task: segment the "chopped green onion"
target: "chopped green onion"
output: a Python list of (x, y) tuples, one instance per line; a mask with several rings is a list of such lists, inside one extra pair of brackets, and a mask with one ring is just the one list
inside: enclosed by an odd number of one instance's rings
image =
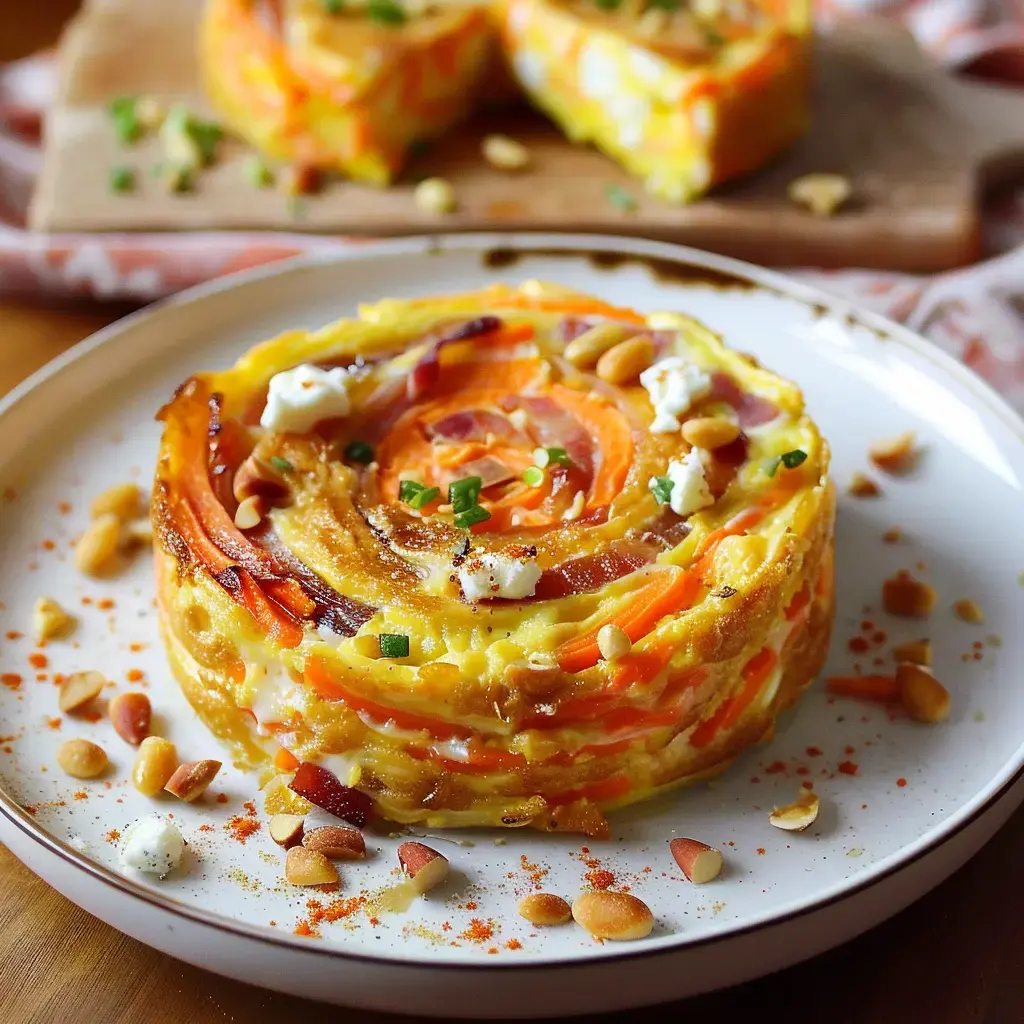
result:
[(557, 463), (570, 469), (574, 464), (564, 448), (558, 447), (549, 447), (544, 450), (547, 456), (547, 463)]
[(223, 137), (223, 130), (220, 125), (214, 122), (200, 120), (193, 118), (189, 122), (190, 134), (198, 146), (201, 154), (204, 166), (212, 163), (216, 155), (217, 147)]
[(114, 166), (110, 172), (109, 182), (111, 190), (116, 193), (125, 193), (133, 191), (135, 187), (136, 178), (134, 169), (126, 166)]
[(191, 169), (185, 166), (178, 166), (164, 167), (163, 179), (166, 184), (168, 190), (174, 193), (187, 193), (192, 191), (194, 187), (194, 179)]
[(610, 203), (618, 209), (624, 212), (631, 212), (635, 211), (637, 207), (637, 203), (634, 197), (626, 190), (622, 186), (615, 184), (610, 184), (606, 190), (606, 195)]
[(399, 500), (403, 502), (408, 503), (418, 494), (426, 489), (424, 485), (412, 480), (401, 480), (399, 486)]
[(673, 488), (673, 481), (668, 477), (653, 477), (649, 484), (650, 489), (659, 504), (669, 504)]
[(404, 658), (409, 656), (410, 648), (410, 643), (408, 635), (383, 633), (379, 637), (381, 656), (385, 658)]
[(807, 454), (799, 448), (782, 454), (768, 461), (765, 465), (764, 469), (766, 474), (770, 477), (775, 476), (780, 464), (789, 469), (793, 469), (799, 467), (807, 458)]
[(275, 455), (270, 457), (269, 462), (272, 467), (279, 472), (283, 473), (292, 472), (294, 468), (293, 464), (287, 459), (283, 457)]
[(243, 165), (243, 172), (248, 182), (256, 188), (269, 188), (275, 183), (275, 176), (273, 171), (259, 154), (250, 154), (246, 159)]
[(455, 515), (454, 520), (455, 525), (461, 528), (466, 529), (491, 518), (491, 512), (478, 505), (476, 505), (468, 509)]
[(453, 512), (457, 514), (468, 511), (477, 505), (482, 487), (482, 478), (474, 476), (454, 481), (449, 485), (448, 494), (448, 501), (452, 506)]
[(722, 46), (725, 42), (725, 38), (715, 30), (709, 27), (705, 27), (704, 32), (705, 38), (709, 45), (716, 46)]
[(408, 500), (408, 504), (413, 508), (418, 510), (423, 508), (440, 496), (440, 489), (434, 486), (421, 490)]
[(363, 464), (368, 464), (373, 461), (374, 455), (374, 449), (367, 443), (360, 440), (354, 440), (347, 445), (344, 451), (345, 457), (351, 461)]
[(124, 145), (130, 145), (138, 141), (143, 136), (143, 127), (137, 116), (136, 107), (136, 96), (121, 96), (112, 100), (109, 105), (109, 112), (113, 121), (115, 132), (120, 143)]
[(395, 25), (403, 24), (407, 19), (406, 10), (395, 0), (367, 0), (366, 13), (370, 19), (384, 24)]
[(531, 466), (525, 470), (522, 476), (522, 480), (531, 487), (538, 487), (544, 482), (545, 476), (543, 469), (537, 466)]
[(344, 5), (343, 0), (323, 0), (323, 5), (326, 13), (330, 15), (336, 15), (342, 13)]

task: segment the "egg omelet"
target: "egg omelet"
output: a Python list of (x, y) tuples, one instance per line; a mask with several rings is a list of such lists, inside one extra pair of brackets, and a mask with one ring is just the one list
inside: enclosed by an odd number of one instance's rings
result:
[(316, 331), (290, 331), (255, 347), (228, 370), (192, 376), (160, 413), (165, 426), (153, 495), (159, 611), (170, 662), (192, 706), (244, 765), (262, 769), (279, 795), (310, 765), (388, 820), (426, 826), (521, 826), (605, 835), (606, 811), (721, 770), (741, 751), (771, 734), (777, 716), (810, 683), (824, 660), (832, 622), (835, 500), (827, 445), (805, 411), (801, 392), (683, 313), (640, 314), (555, 285), (532, 282), (443, 297), (382, 301)]
[(382, 186), (391, 182), (412, 149), (448, 129), (473, 109), (495, 81), (489, 72), (495, 63), (496, 33), (488, 5), (480, 2), (430, 2), (411, 0), (208, 0), (200, 28), (199, 57), (206, 92), (229, 126), (242, 137), (275, 159), (341, 173), (354, 180)]
[(548, 114), (573, 142), (590, 142), (644, 181), (649, 193), (671, 202), (688, 202), (718, 183), (755, 170), (803, 132), (808, 123), (810, 32), (810, 9), (807, 0), (785, 0), (778, 4), (747, 0), (702, 0), (693, 4), (627, 0), (498, 0), (504, 45), (519, 84), (535, 104)]

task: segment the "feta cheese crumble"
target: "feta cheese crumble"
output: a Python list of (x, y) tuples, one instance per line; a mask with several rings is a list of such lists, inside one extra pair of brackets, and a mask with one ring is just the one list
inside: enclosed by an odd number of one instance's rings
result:
[[(669, 505), (676, 514), (682, 517), (689, 516), (700, 509), (713, 504), (714, 500), (708, 485), (698, 449), (693, 449), (681, 460), (670, 460), (666, 475), (672, 485), (669, 501)], [(652, 477), (648, 483), (653, 491), (659, 478)]]
[(500, 552), (471, 555), (459, 569), (458, 576), (465, 598), (471, 602), (486, 598), (521, 599), (533, 596), (542, 571), (536, 560), (536, 549), (518, 545), (511, 545)]
[(347, 390), (347, 371), (340, 367), (325, 370), (310, 364), (303, 364), (290, 370), (275, 374), (270, 381), (267, 402), (260, 420), (261, 426), (279, 432), (306, 434), (321, 420), (349, 415), (351, 405)]
[(679, 430), (681, 425), (679, 418), (687, 413), (694, 402), (707, 396), (711, 390), (711, 377), (697, 366), (681, 356), (669, 356), (655, 363), (639, 375), (640, 383), (648, 392), (656, 414), (650, 428), (652, 433), (669, 433)]
[(173, 822), (159, 815), (154, 815), (135, 821), (126, 831), (120, 853), (121, 864), (163, 877), (179, 865), (184, 852), (185, 842), (179, 830)]

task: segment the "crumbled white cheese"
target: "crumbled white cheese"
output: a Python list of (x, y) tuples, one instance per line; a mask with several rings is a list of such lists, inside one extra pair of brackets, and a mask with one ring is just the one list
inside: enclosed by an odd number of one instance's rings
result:
[(515, 51), (512, 58), (513, 69), (521, 85), (528, 91), (536, 91), (543, 87), (547, 78), (547, 71), (544, 57), (536, 51), (524, 47)]
[(471, 555), (459, 569), (458, 575), (464, 595), (469, 602), (485, 598), (522, 599), (533, 595), (541, 573), (534, 549), (510, 546), (501, 552)]
[(174, 823), (161, 815), (154, 815), (138, 820), (129, 827), (125, 834), (119, 857), (123, 865), (163, 877), (179, 865), (183, 856), (185, 845), (182, 835)]
[(579, 91), (586, 97), (596, 99), (613, 98), (623, 96), (625, 87), (617, 61), (600, 41), (593, 40), (581, 46), (577, 67), (577, 82)]
[(325, 370), (310, 364), (302, 364), (290, 370), (276, 374), (271, 378), (266, 405), (260, 420), (261, 426), (279, 432), (306, 434), (320, 421), (349, 415), (351, 406), (347, 386), (348, 373), (341, 367)]
[[(672, 484), (669, 504), (673, 511), (681, 517), (688, 516), (697, 511), (714, 503), (706, 478), (698, 449), (691, 449), (683, 459), (670, 461), (666, 475)], [(648, 485), (653, 489), (657, 482), (657, 478), (652, 477)]]
[(687, 413), (694, 402), (707, 396), (711, 390), (711, 377), (693, 363), (680, 356), (671, 356), (658, 361), (640, 374), (640, 383), (648, 392), (656, 415), (649, 430), (654, 433), (669, 433), (681, 429), (679, 417)]

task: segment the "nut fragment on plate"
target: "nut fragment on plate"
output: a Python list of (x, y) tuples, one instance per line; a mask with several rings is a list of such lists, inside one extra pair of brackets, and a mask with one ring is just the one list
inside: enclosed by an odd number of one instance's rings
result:
[(485, 137), (482, 143), (481, 150), (484, 157), (492, 166), (499, 169), (513, 171), (526, 169), (530, 162), (530, 154), (527, 147), (505, 135), (497, 134), (492, 134)]
[(627, 633), (619, 626), (610, 623), (601, 627), (597, 635), (597, 641), (600, 654), (605, 660), (610, 661), (621, 658), (630, 653), (632, 647), (632, 643)]
[(111, 513), (105, 513), (91, 522), (76, 544), (74, 551), (74, 562), (79, 571), (92, 576), (100, 575), (112, 568), (119, 549), (121, 536), (121, 520)]
[(869, 448), (869, 456), (872, 462), (880, 469), (891, 474), (898, 474), (908, 472), (917, 461), (919, 450), (915, 445), (915, 436), (913, 432), (906, 432), (897, 436), (874, 443)]
[(654, 917), (647, 905), (631, 894), (604, 890), (581, 894), (572, 905), (572, 916), (593, 938), (617, 941), (626, 941), (644, 938), (653, 930)]
[(57, 763), (66, 773), (76, 778), (87, 779), (93, 778), (105, 772), (109, 762), (106, 752), (98, 745), (86, 739), (76, 738), (63, 742), (56, 752)]
[(636, 380), (642, 372), (651, 366), (655, 353), (653, 341), (646, 335), (638, 335), (617, 344), (601, 355), (597, 362), (596, 371), (598, 377), (609, 384), (620, 385)]
[(252, 529), (259, 525), (263, 518), (262, 499), (257, 495), (251, 495), (242, 500), (237, 507), (234, 517), (234, 525), (241, 530)]
[(102, 673), (95, 671), (73, 673), (66, 677), (60, 684), (58, 696), (58, 704), (60, 711), (67, 713), (80, 710), (95, 699), (102, 691), (107, 681)]
[(901, 701), (909, 716), (916, 721), (927, 724), (935, 724), (948, 718), (951, 707), (951, 697), (946, 688), (924, 667), (909, 663), (897, 665), (896, 680)]
[(918, 618), (927, 618), (935, 606), (937, 599), (937, 593), (931, 586), (912, 577), (909, 572), (902, 570), (896, 576), (884, 581), (882, 591), (882, 603), (886, 611), (899, 617)]
[(852, 187), (849, 179), (841, 175), (829, 173), (811, 173), (797, 178), (790, 182), (787, 189), (788, 196), (791, 201), (808, 209), (817, 216), (828, 217), (839, 210), (852, 194)]
[(130, 744), (136, 746), (149, 736), (152, 717), (152, 707), (149, 699), (145, 694), (137, 692), (126, 692), (115, 696), (109, 703), (108, 714), (113, 727), (120, 737)]
[(572, 918), (572, 909), (567, 901), (555, 894), (547, 893), (532, 893), (522, 898), (518, 906), (518, 913), (534, 926), (545, 927), (561, 925), (566, 923)]
[(848, 491), (851, 496), (862, 498), (875, 497), (881, 495), (881, 490), (877, 483), (863, 473), (855, 472), (851, 478), (848, 487)]
[(897, 663), (905, 662), (923, 666), (930, 666), (932, 662), (932, 649), (930, 640), (924, 639), (904, 642), (893, 647), (892, 656)]
[(147, 796), (155, 796), (162, 791), (179, 765), (175, 744), (159, 736), (149, 736), (142, 741), (132, 769), (132, 781), (137, 791)]
[(285, 866), (285, 878), (292, 884), (302, 886), (337, 883), (340, 879), (337, 870), (324, 854), (309, 850), (299, 844), (288, 849)]
[(105, 515), (114, 515), (118, 520), (129, 521), (139, 517), (142, 513), (142, 491), (136, 483), (122, 483), (114, 486), (94, 498), (90, 506), (90, 515), (93, 520), (98, 519)]
[(672, 839), (669, 845), (671, 854), (687, 879), (694, 884), (701, 884), (712, 881), (720, 874), (723, 864), (723, 857), (720, 851), (698, 840), (682, 837)]
[(272, 840), (279, 845), (288, 849), (301, 843), (304, 829), (304, 817), (300, 815), (284, 813), (280, 813), (272, 816), (269, 823), (268, 830)]
[(443, 882), (448, 875), (450, 866), (448, 860), (441, 854), (422, 843), (411, 841), (400, 845), (397, 852), (402, 869), (409, 877), (416, 891), (421, 894), (425, 893)]
[(953, 606), (954, 614), (964, 622), (975, 624), (979, 624), (985, 622), (985, 615), (981, 606), (971, 599), (960, 599), (955, 602)]
[(193, 802), (202, 795), (217, 775), (222, 765), (219, 760), (206, 759), (195, 762), (186, 762), (177, 767), (162, 789), (186, 802)]
[(37, 643), (63, 638), (70, 634), (77, 625), (77, 619), (69, 613), (54, 599), (46, 597), (38, 597), (32, 610), (32, 626), (34, 638)]
[(803, 789), (795, 801), (789, 805), (781, 808), (776, 808), (769, 816), (770, 824), (780, 829), (788, 831), (803, 831), (815, 822), (819, 812), (820, 804), (819, 797), (810, 790)]
[(423, 180), (414, 188), (414, 202), (417, 208), (423, 212), (438, 215), (452, 212), (456, 209), (458, 204), (454, 188), (448, 181), (442, 178), (434, 177)]
[(709, 450), (715, 450), (731, 443), (739, 437), (741, 431), (737, 423), (722, 417), (696, 417), (684, 422), (682, 428), (683, 438), (694, 447)]
[(623, 325), (615, 323), (602, 323), (590, 328), (567, 344), (564, 350), (564, 358), (574, 366), (581, 369), (593, 367), (602, 354), (629, 336), (629, 329)]
[(302, 845), (307, 849), (322, 853), (329, 858), (349, 860), (366, 858), (365, 841), (361, 833), (354, 829), (341, 826), (326, 825), (311, 829), (302, 836)]

